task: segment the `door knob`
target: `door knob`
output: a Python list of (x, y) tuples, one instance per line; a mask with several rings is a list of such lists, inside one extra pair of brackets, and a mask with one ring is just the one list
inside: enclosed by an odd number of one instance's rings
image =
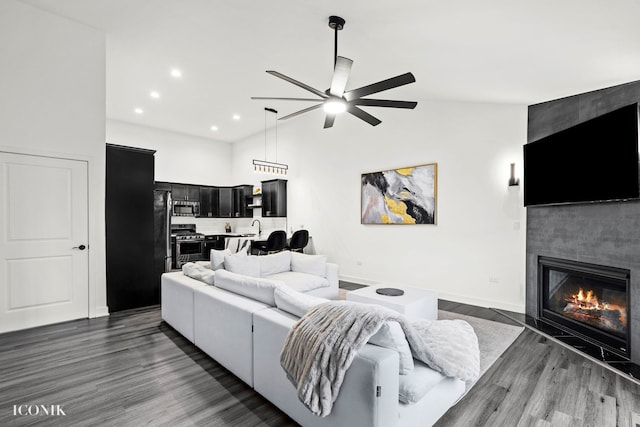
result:
[(82, 244), (76, 247), (72, 247), (72, 249), (75, 249), (82, 250), (86, 249), (86, 246)]

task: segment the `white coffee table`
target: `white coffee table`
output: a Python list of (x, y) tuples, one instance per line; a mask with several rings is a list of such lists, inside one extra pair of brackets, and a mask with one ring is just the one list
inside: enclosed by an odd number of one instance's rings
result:
[[(438, 313), (438, 294), (434, 291), (423, 289), (408, 287), (400, 287), (380, 284), (365, 287), (352, 291), (346, 293), (346, 300), (372, 304), (378, 304), (387, 307), (411, 317), (417, 317), (436, 320)], [(377, 288), (395, 288), (402, 289), (405, 293), (400, 296), (387, 296), (376, 293)]]

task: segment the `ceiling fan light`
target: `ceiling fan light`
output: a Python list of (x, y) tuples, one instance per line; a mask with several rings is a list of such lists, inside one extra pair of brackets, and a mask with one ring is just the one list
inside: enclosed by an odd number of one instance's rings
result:
[(346, 111), (346, 103), (344, 100), (337, 98), (333, 98), (324, 102), (323, 107), (325, 113), (330, 114), (338, 114), (342, 113)]

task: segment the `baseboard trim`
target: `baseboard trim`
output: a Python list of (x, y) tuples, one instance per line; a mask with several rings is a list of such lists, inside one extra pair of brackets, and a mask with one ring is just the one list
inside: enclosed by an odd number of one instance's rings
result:
[(90, 318), (94, 318), (106, 316), (109, 316), (109, 311), (107, 306), (99, 306), (101, 307), (96, 307), (90, 317)]
[[(520, 313), (525, 313), (525, 304), (514, 304), (509, 302), (488, 300), (484, 299), (459, 295), (445, 292), (436, 291), (440, 299), (442, 299), (481, 307), (494, 308)], [(398, 287), (402, 288), (402, 284), (372, 280), (354, 276), (341, 275), (339, 279), (344, 281), (369, 286), (383, 283), (386, 285)]]

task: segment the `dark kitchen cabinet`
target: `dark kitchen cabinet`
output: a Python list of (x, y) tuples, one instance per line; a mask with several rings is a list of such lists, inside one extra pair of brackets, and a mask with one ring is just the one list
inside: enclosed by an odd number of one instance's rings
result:
[(234, 216), (242, 218), (249, 218), (253, 217), (253, 210), (247, 207), (251, 203), (253, 195), (253, 185), (241, 185), (233, 188), (234, 204)]
[(218, 217), (219, 213), (219, 189), (216, 187), (200, 187), (200, 217), (211, 218)]
[(218, 198), (219, 204), (218, 217), (229, 218), (234, 216), (234, 204), (233, 189), (230, 187), (218, 187), (218, 193), (219, 191)]
[(275, 179), (274, 180), (262, 181), (262, 217), (287, 217), (287, 180)]
[(159, 304), (160, 300), (160, 282), (155, 280), (154, 257), (154, 151), (106, 144), (105, 216), (106, 238), (106, 272), (107, 304), (111, 313), (127, 309)]
[(181, 184), (173, 184), (171, 189), (172, 193), (172, 200), (200, 201), (200, 187), (195, 185)]
[(172, 187), (172, 184), (168, 182), (155, 181), (155, 190), (162, 191), (171, 191)]

